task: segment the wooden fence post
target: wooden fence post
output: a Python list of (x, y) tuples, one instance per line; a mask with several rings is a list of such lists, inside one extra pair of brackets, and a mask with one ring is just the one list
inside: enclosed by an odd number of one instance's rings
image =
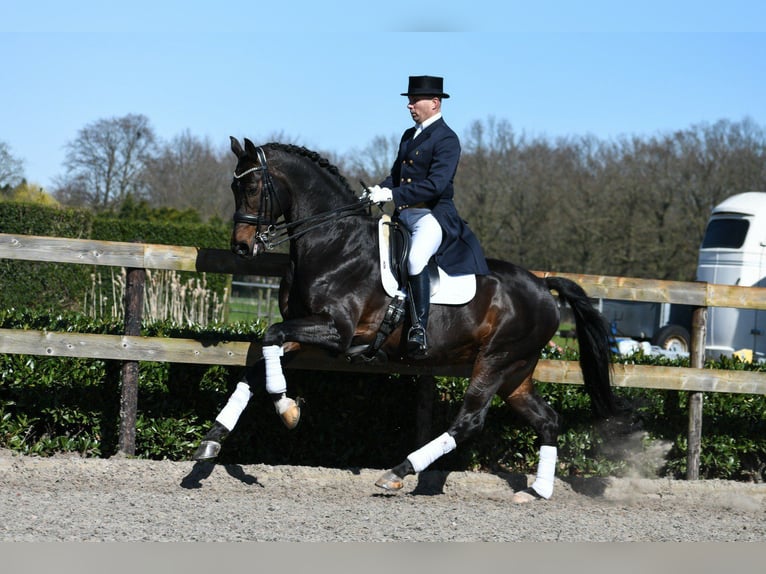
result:
[[(689, 414), (687, 462), (687, 480), (699, 480), (703, 406), (704, 393), (700, 392), (692, 392), (689, 396), (688, 404)], [(690, 368), (704, 368), (706, 340), (707, 307), (699, 307), (694, 310), (692, 320), (691, 346), (690, 353)]]
[[(135, 449), (139, 368), (139, 361), (124, 361), (122, 367), (122, 378), (120, 405), (120, 425), (118, 441), (118, 452), (124, 455), (135, 455)], [(126, 285), (124, 301), (125, 311), (124, 321), (125, 325), (125, 336), (140, 336), (142, 318), (146, 272), (144, 268), (131, 268), (127, 270)]]

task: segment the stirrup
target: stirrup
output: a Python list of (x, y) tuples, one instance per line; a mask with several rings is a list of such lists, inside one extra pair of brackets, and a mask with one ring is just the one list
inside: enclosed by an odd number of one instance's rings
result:
[(426, 337), (425, 328), (419, 324), (410, 328), (407, 340), (407, 351), (409, 356), (416, 359), (423, 358), (427, 355), (428, 347)]

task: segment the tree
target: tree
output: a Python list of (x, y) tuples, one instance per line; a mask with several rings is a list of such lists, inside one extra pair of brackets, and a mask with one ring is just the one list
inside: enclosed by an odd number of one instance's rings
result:
[(0, 190), (5, 194), (20, 184), (24, 178), (23, 162), (12, 155), (9, 146), (4, 142), (0, 141)]
[(234, 163), (228, 148), (223, 152), (216, 151), (208, 140), (202, 140), (185, 131), (168, 142), (160, 145), (157, 155), (146, 162), (144, 177), (147, 201), (154, 207), (168, 207), (180, 210), (194, 209), (205, 219), (216, 216), (226, 219), (232, 214), (232, 200), (229, 188), (232, 176)]
[(71, 205), (86, 205), (98, 210), (116, 208), (129, 196), (139, 200), (145, 193), (144, 168), (154, 152), (155, 136), (146, 116), (131, 114), (120, 118), (102, 119), (84, 127), (73, 142), (68, 143), (65, 163), (66, 175), (58, 180), (55, 194), (61, 202)]
[[(339, 159), (337, 165), (341, 172), (345, 173), (352, 188), (356, 190), (358, 182), (362, 181), (369, 186), (375, 185), (387, 177), (398, 152), (399, 140), (398, 136), (385, 137), (381, 136), (375, 136), (369, 145), (360, 150), (353, 150)], [(361, 183), (358, 189), (361, 193)]]

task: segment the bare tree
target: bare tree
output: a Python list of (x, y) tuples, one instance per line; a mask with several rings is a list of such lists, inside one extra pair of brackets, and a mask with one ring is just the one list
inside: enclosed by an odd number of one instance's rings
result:
[(396, 159), (399, 143), (399, 137), (394, 135), (389, 137), (381, 136), (374, 137), (370, 144), (360, 150), (353, 150), (345, 154), (339, 159), (338, 166), (347, 178), (355, 190), (357, 182), (363, 181), (368, 185), (375, 185), (384, 179), (389, 173), (392, 164)]
[(515, 259), (514, 255), (509, 252), (512, 221), (509, 215), (509, 204), (513, 202), (512, 196), (517, 189), (516, 183), (510, 173), (514, 168), (520, 143), (515, 137), (509, 125), (505, 124), (499, 126), (491, 119), (486, 122), (474, 122), (469, 128), (467, 135), (462, 138), (462, 154), (455, 180), (455, 202), (460, 214), (469, 224), (481, 243), (486, 255), (506, 259)]
[(170, 141), (160, 145), (157, 155), (146, 162), (144, 177), (148, 202), (155, 207), (172, 207), (180, 210), (193, 209), (199, 212), (203, 219), (215, 216), (226, 218), (231, 215), (232, 206), (229, 188), (233, 170), (233, 160), (228, 149), (216, 150), (209, 140), (196, 138), (187, 130)]
[(0, 141), (0, 192), (4, 193), (9, 192), (21, 183), (24, 178), (23, 161), (13, 156), (8, 145), (4, 142)]
[(487, 255), (509, 260), (527, 267), (550, 268), (556, 263), (556, 252), (550, 248), (559, 242), (561, 227), (559, 198), (564, 199), (562, 187), (568, 185), (572, 162), (562, 150), (541, 138), (527, 139), (525, 135), (517, 135), (507, 121), (496, 121), (491, 118), (486, 122), (474, 122), (464, 140), (463, 155), (456, 179), (456, 202), (461, 214), (469, 223), (478, 236)]
[(65, 162), (66, 176), (57, 180), (55, 194), (62, 203), (73, 205), (87, 205), (98, 210), (117, 208), (129, 195), (139, 200), (145, 193), (143, 174), (146, 163), (154, 154), (155, 135), (146, 116), (131, 114), (123, 117), (99, 120), (80, 130), (76, 139), (68, 144)]

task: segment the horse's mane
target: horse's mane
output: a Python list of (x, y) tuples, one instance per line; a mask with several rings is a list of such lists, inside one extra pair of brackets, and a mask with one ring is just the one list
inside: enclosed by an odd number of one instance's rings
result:
[(305, 147), (277, 142), (270, 142), (264, 147), (280, 150), (293, 155), (299, 155), (307, 158), (314, 162), (322, 168), (329, 172), (338, 179), (341, 184), (353, 196), (354, 192), (347, 180), (340, 172), (338, 168), (327, 159), (323, 157), (318, 153), (311, 150)]

